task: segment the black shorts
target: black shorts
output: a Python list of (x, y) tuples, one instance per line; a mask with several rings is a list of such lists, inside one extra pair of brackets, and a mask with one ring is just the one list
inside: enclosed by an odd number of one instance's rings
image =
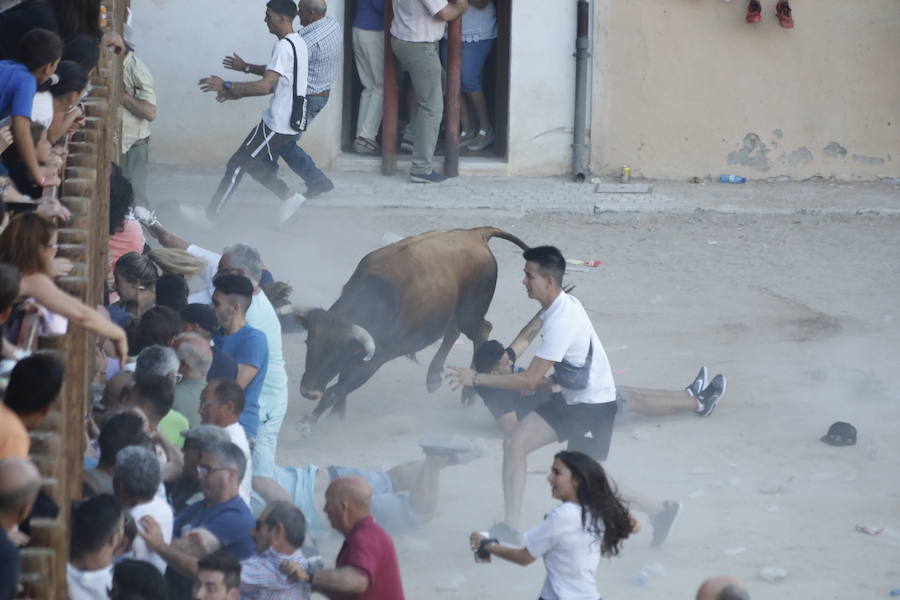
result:
[(550, 391), (535, 392), (534, 394), (524, 395), (518, 390), (507, 390), (495, 388), (477, 387), (476, 390), (495, 419), (509, 413), (515, 413), (517, 419), (521, 420), (528, 414), (551, 399)]
[[(608, 456), (615, 417), (618, 409), (616, 401), (597, 404), (568, 404), (561, 393), (554, 393), (549, 401), (536, 408), (535, 412), (548, 423), (557, 435), (559, 442), (568, 441), (567, 449), (582, 452), (599, 461), (604, 461)], [(589, 432), (592, 437), (585, 437)]]

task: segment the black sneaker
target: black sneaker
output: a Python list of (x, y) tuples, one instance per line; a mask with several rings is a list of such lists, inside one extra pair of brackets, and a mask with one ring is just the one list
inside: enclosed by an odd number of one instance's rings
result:
[(335, 186), (330, 179), (325, 179), (324, 181), (307, 187), (304, 196), (308, 199), (313, 198), (333, 190)]
[(725, 392), (726, 386), (726, 380), (724, 376), (720, 374), (714, 377), (706, 388), (696, 396), (701, 408), (695, 411), (698, 416), (705, 417), (710, 415)]
[(702, 366), (692, 383), (688, 386), (685, 389), (690, 396), (696, 398), (707, 385), (708, 379), (708, 375), (706, 367)]
[(424, 174), (418, 174), (410, 173), (410, 182), (415, 183), (440, 183), (446, 180), (447, 177), (432, 170), (430, 173)]
[(664, 543), (670, 534), (674, 523), (680, 511), (681, 505), (676, 501), (665, 500), (663, 503), (663, 510), (656, 514), (651, 516), (650, 519), (653, 531), (650, 547), (657, 547)]
[(504, 522), (497, 522), (489, 531), (490, 538), (496, 538), (499, 542), (517, 546), (521, 544), (521, 536), (520, 532), (514, 529)]

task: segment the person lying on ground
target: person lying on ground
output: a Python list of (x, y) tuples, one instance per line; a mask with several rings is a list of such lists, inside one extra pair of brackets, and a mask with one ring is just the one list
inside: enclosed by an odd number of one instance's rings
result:
[(750, 595), (739, 578), (732, 576), (718, 576), (706, 580), (702, 583), (697, 592), (696, 600), (750, 600)]

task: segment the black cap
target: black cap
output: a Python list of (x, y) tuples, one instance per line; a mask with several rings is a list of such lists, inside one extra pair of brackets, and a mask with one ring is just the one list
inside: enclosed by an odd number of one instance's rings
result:
[(857, 431), (855, 427), (846, 422), (835, 422), (829, 428), (827, 433), (820, 438), (821, 441), (832, 446), (847, 446), (856, 444), (857, 438)]
[(182, 309), (180, 315), (182, 320), (186, 323), (195, 324), (207, 332), (212, 332), (218, 325), (216, 317), (212, 308), (208, 305), (196, 303), (192, 303)]

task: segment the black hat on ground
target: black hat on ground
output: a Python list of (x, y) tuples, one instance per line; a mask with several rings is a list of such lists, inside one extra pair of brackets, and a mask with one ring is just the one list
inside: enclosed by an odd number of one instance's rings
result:
[(856, 444), (857, 440), (857, 431), (855, 427), (848, 423), (839, 421), (832, 424), (825, 435), (820, 438), (821, 441), (832, 446), (847, 446)]

